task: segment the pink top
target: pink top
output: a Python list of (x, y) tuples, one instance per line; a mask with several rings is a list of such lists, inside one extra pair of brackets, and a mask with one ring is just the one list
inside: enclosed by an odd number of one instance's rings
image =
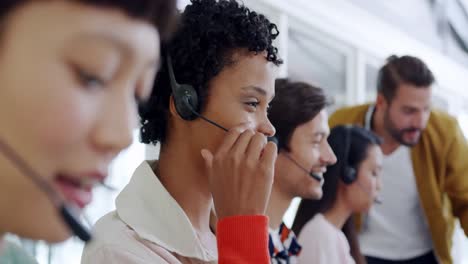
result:
[(298, 240), (299, 244), (302, 246), (302, 250), (297, 260), (298, 264), (304, 263), (325, 264), (356, 264), (350, 253), (350, 248), (346, 238), (342, 231), (332, 224), (321, 214), (317, 214), (312, 220), (305, 224), (299, 235)]

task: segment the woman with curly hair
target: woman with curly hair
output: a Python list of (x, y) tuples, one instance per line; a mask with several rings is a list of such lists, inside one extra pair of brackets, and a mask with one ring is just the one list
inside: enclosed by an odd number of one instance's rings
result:
[[(264, 215), (273, 179), (274, 163), (276, 159), (276, 146), (265, 138), (276, 133), (267, 116), (268, 106), (274, 95), (274, 83), (278, 66), (281, 62), (272, 43), (278, 34), (276, 27), (263, 16), (252, 11), (233, 0), (192, 0), (180, 17), (179, 27), (163, 55), (165, 61), (155, 83), (156, 88), (148, 101), (140, 110), (142, 127), (141, 138), (144, 143), (160, 144), (159, 161), (144, 161), (136, 170), (129, 183), (116, 199), (116, 209), (96, 222), (95, 231), (102, 239), (86, 247), (82, 263), (269, 263), (267, 219)], [(209, 227), (210, 210), (214, 207), (218, 220), (216, 237)], [(217, 125), (210, 124), (207, 119), (215, 121)]]

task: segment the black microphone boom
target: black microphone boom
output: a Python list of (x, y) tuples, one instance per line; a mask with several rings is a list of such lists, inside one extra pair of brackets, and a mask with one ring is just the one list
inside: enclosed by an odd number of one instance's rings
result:
[[(215, 122), (214, 121), (207, 118), (199, 113), (191, 106), (190, 102), (184, 100), (184, 102), (190, 111), (195, 115), (205, 121), (227, 132), (229, 130), (228, 129)], [(320, 182), (323, 180), (323, 177), (307, 170), (291, 157), (287, 154), (285, 155), (297, 166), (301, 169), (303, 170), (314, 179)], [(268, 142), (272, 142), (278, 145), (278, 139), (275, 137), (268, 137), (267, 140)]]
[(91, 233), (78, 221), (77, 217), (73, 215), (72, 211), (67, 206), (64, 202), (60, 208), (60, 214), (65, 222), (75, 235), (79, 238), (84, 242), (89, 242), (92, 238)]
[(47, 195), (59, 212), (59, 214), (64, 222), (72, 232), (84, 242), (90, 241), (92, 237), (90, 233), (77, 219), (72, 213), (70, 208), (62, 200), (51, 186), (34, 170), (9, 146), (4, 141), (0, 139), (0, 151), (25, 175), (40, 189)]
[(194, 109), (193, 108), (190, 103), (184, 100), (184, 102), (190, 111), (195, 115), (205, 121), (225, 131), (226, 132), (228, 132), (228, 129), (213, 121), (207, 118), (199, 113)]
[[(225, 131), (226, 132), (228, 132), (228, 129), (208, 118), (204, 116), (199, 113), (194, 109), (193, 108), (189, 102), (186, 102), (187, 107), (188, 107), (193, 114), (205, 121)], [(269, 143), (270, 141), (278, 145), (278, 140), (275, 138), (277, 137), (268, 137), (267, 140)]]
[(301, 165), (287, 153), (285, 153), (285, 156), (291, 161), (298, 167), (303, 170), (303, 171), (309, 175), (314, 179), (317, 181), (321, 182), (323, 179), (323, 177), (308, 170)]

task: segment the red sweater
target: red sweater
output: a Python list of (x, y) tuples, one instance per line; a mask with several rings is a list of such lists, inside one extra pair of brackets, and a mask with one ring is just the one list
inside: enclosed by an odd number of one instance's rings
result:
[(224, 218), (218, 221), (217, 227), (218, 263), (221, 264), (239, 264), (248, 263), (269, 264), (270, 260), (268, 248), (268, 217), (261, 215), (254, 216), (236, 216)]

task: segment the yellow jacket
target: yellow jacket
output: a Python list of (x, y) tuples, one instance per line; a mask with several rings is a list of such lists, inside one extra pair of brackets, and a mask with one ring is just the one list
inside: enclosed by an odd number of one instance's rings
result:
[[(422, 135), (419, 143), (411, 149), (413, 167), (422, 208), (425, 214), (429, 227), (435, 252), (441, 264), (453, 264), (452, 258), (450, 254), (455, 217), (459, 218), (462, 228), (468, 237), (468, 145), (455, 118), (442, 111), (432, 110), (427, 126)], [(331, 116), (329, 120), (330, 127), (345, 124), (353, 124), (364, 126), (367, 112), (371, 105), (367, 104), (340, 109)], [(357, 224), (358, 230), (362, 223), (362, 216), (357, 216)]]

